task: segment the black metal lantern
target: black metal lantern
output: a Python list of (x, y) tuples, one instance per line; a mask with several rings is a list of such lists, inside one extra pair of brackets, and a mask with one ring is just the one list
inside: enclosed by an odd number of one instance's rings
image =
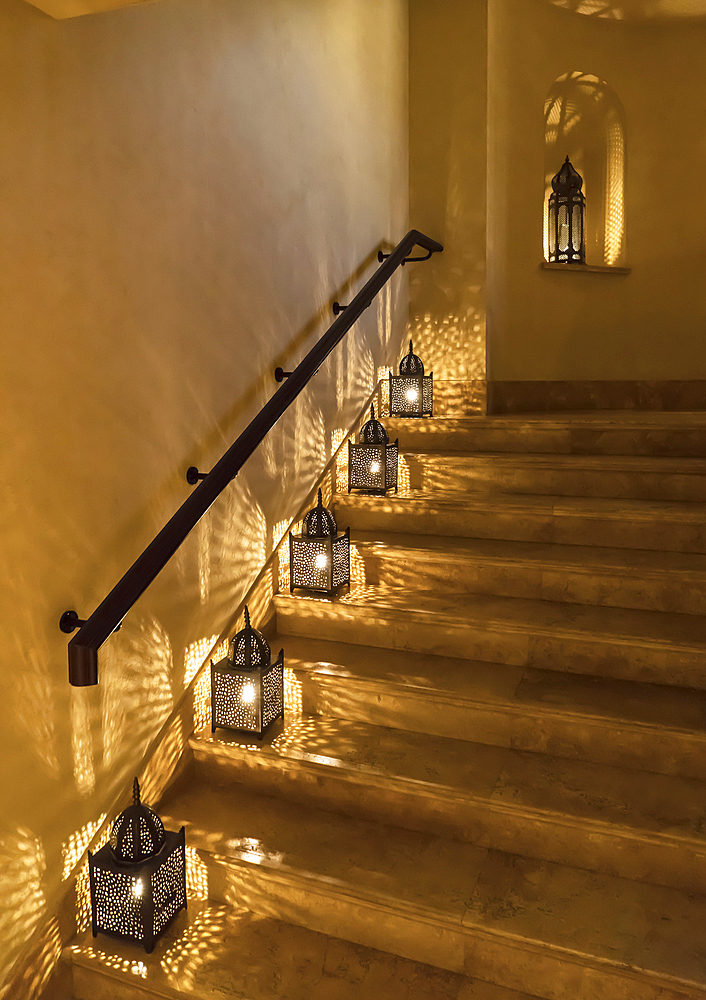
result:
[(318, 505), (307, 513), (303, 521), (303, 531), (301, 535), (289, 534), (290, 548), (290, 591), (297, 587), (334, 593), (341, 587), (350, 583), (350, 528), (339, 534), (334, 516), (322, 503), (322, 490), (318, 490)]
[(414, 354), (412, 340), (409, 341), (409, 354), (402, 358), (399, 367), (399, 375), (395, 376), (390, 372), (389, 381), (390, 416), (416, 417), (431, 416), (433, 408), (433, 373), (424, 376), (424, 366), (420, 358)]
[(284, 717), (284, 651), (280, 650), (277, 660), (272, 664), (269, 644), (261, 632), (251, 627), (247, 605), (245, 611), (245, 627), (232, 638), (229, 645), (229, 655), (215, 663), (211, 660), (211, 691), (212, 733), (218, 727), (255, 735), (259, 740), (273, 722)]
[(156, 940), (180, 910), (187, 907), (186, 886), (185, 827), (178, 832), (166, 831), (160, 817), (141, 801), (139, 784), (136, 777), (133, 786), (133, 804), (124, 810), (113, 825), (110, 841), (94, 854), (88, 853), (93, 937), (99, 932), (142, 944), (148, 953), (152, 951)]
[(585, 264), (585, 197), (582, 191), (583, 179), (573, 166), (568, 155), (560, 170), (552, 180), (553, 193), (549, 196), (548, 222), (549, 262), (557, 263)]
[(348, 443), (349, 458), (348, 467), (348, 492), (354, 489), (376, 494), (385, 494), (388, 489), (397, 489), (398, 481), (398, 440), (390, 444), (388, 434), (382, 423), (375, 418), (374, 406), (371, 404), (369, 421), (364, 424), (360, 433), (360, 444)]

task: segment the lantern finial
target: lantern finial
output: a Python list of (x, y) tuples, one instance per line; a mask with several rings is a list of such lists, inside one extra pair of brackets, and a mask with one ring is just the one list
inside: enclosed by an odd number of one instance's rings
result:
[(320, 487), (318, 491), (318, 496), (317, 505), (321, 507), (323, 504), (322, 495), (322, 491)]
[(247, 605), (246, 604), (244, 609), (245, 619), (245, 626), (248, 628), (252, 627), (251, 626), (249, 612)]
[(371, 420), (374, 420), (375, 418), (374, 406), (372, 402), (371, 404), (370, 412), (371, 416)]
[(133, 783), (133, 804), (138, 805), (140, 804), (140, 789), (139, 782), (136, 776)]

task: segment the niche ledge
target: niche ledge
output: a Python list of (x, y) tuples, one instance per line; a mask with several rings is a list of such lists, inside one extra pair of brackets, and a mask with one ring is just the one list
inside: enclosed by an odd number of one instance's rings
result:
[(618, 275), (631, 274), (631, 267), (610, 266), (606, 265), (574, 264), (552, 263), (544, 261), (541, 264), (542, 269), (562, 271), (581, 272), (588, 272)]

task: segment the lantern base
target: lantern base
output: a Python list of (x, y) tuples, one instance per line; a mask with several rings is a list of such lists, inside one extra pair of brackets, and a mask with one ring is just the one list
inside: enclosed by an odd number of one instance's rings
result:
[(348, 493), (354, 492), (360, 494), (379, 496), (386, 496), (388, 492), (398, 493), (398, 487), (396, 486), (383, 489), (372, 489), (364, 487), (360, 487), (350, 486), (348, 489)]
[(217, 723), (211, 725), (211, 732), (214, 733), (219, 729), (245, 737), (254, 738), (260, 742), (271, 727), (280, 720), (284, 721), (284, 710), (279, 715), (272, 719), (267, 725), (263, 727), (262, 731), (256, 731), (232, 727)]
[(336, 597), (341, 590), (350, 586), (350, 581), (345, 581), (345, 582), (334, 587), (329, 590), (324, 588), (320, 588), (295, 584), (290, 584), (290, 593), (293, 593), (295, 589), (299, 591), (303, 591), (317, 596), (322, 594), (331, 597)]

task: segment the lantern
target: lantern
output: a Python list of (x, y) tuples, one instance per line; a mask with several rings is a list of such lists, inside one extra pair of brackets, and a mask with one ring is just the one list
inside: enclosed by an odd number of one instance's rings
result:
[(280, 650), (277, 660), (272, 664), (269, 644), (261, 632), (251, 627), (247, 605), (245, 611), (245, 627), (232, 638), (229, 645), (229, 655), (215, 663), (211, 660), (211, 691), (212, 733), (218, 727), (255, 735), (259, 740), (272, 722), (284, 717), (284, 651)]
[(308, 512), (303, 521), (303, 531), (301, 535), (289, 534), (290, 548), (290, 592), (296, 587), (327, 592), (330, 596), (341, 587), (350, 583), (350, 528), (339, 534), (334, 516), (322, 503), (322, 493), (319, 489), (317, 506)]
[(408, 354), (402, 358), (399, 367), (399, 375), (395, 376), (390, 372), (389, 379), (390, 416), (414, 417), (432, 416), (433, 407), (433, 373), (424, 376), (424, 366), (420, 358), (414, 354), (412, 340), (410, 340)]
[(348, 467), (348, 492), (354, 489), (376, 494), (385, 494), (388, 489), (397, 489), (398, 479), (398, 441), (389, 444), (388, 434), (382, 423), (375, 419), (374, 406), (371, 404), (369, 421), (364, 424), (360, 433), (360, 444), (348, 443), (349, 458)]
[(585, 264), (585, 197), (582, 191), (583, 180), (571, 163), (567, 154), (566, 159), (560, 170), (552, 180), (553, 193), (549, 196), (548, 224), (549, 262), (557, 263)]
[(180, 910), (187, 907), (186, 885), (185, 831), (183, 826), (179, 832), (165, 831), (162, 821), (149, 807), (140, 801), (139, 783), (136, 777), (133, 786), (133, 804), (124, 810), (113, 825), (110, 842), (93, 855), (88, 853), (93, 937), (99, 932), (142, 944), (148, 953), (152, 951), (156, 940)]

